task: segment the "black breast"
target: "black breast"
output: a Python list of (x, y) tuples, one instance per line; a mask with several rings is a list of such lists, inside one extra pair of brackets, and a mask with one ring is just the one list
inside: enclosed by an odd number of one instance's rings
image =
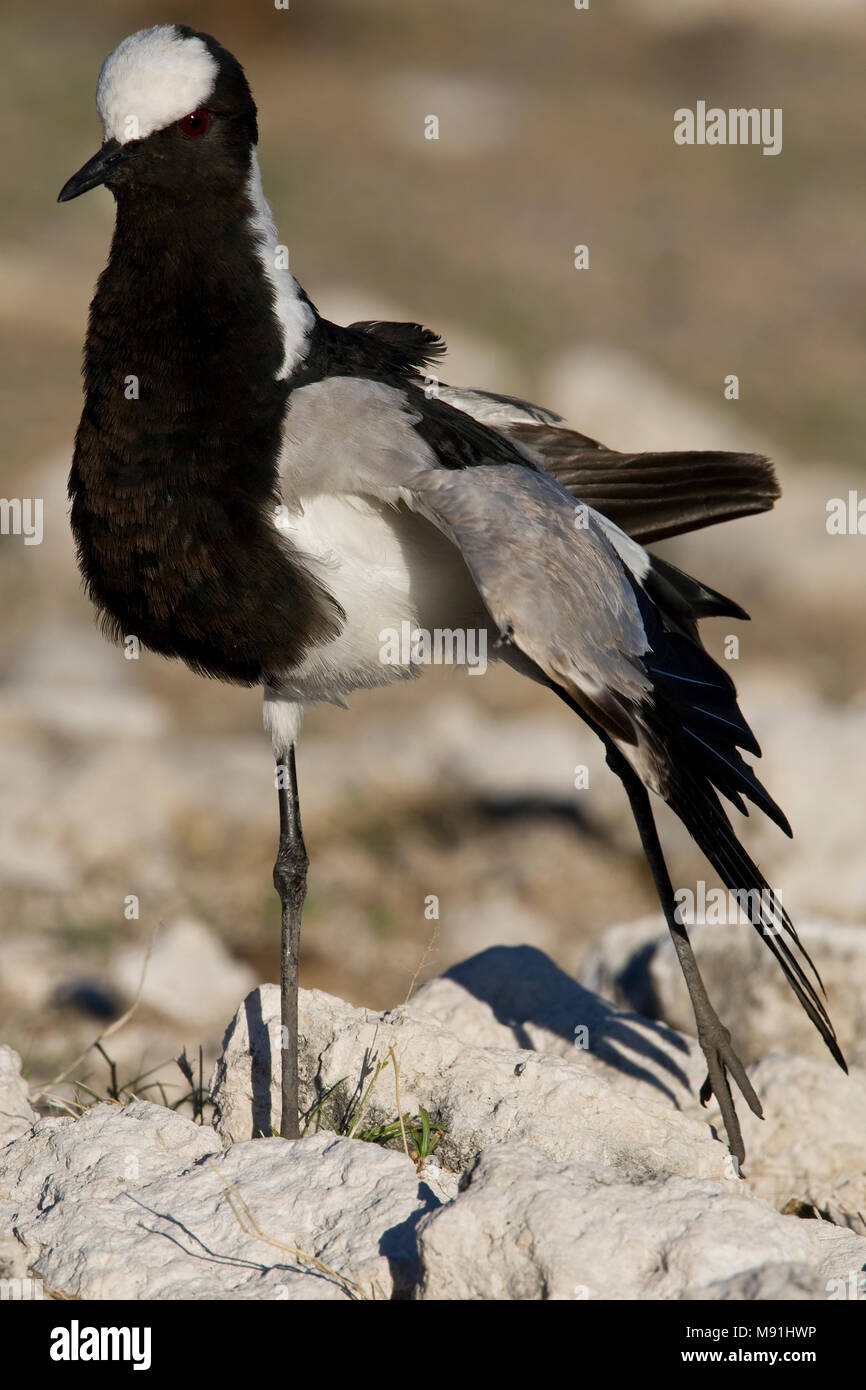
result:
[(190, 210), (126, 198), (120, 203), (112, 252), (92, 303), (85, 352), (85, 400), (70, 478), (71, 518), (84, 582), (112, 638), (135, 634), (148, 649), (181, 658), (200, 672), (240, 683), (253, 684), (296, 663), (308, 645), (335, 630), (330, 604), (272, 525), (277, 495), (277, 465), (289, 387), (277, 378), (284, 349), (269, 282), (247, 228), (250, 206), (241, 190), (235, 207), (228, 198)]

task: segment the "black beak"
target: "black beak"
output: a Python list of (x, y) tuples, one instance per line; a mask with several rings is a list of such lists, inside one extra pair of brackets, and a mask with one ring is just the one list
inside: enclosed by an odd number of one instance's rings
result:
[(66, 202), (105, 182), (124, 157), (125, 149), (116, 139), (110, 139), (104, 143), (98, 152), (76, 173), (66, 183), (58, 196), (58, 202)]

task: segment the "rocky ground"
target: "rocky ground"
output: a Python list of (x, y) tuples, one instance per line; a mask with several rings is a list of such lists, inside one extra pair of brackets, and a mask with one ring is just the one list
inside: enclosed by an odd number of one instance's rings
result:
[(427, 983), (409, 1003), (382, 1014), (356, 1008), (320, 991), (304, 991), (301, 1003), (301, 1079), (309, 1131), (294, 1143), (271, 1137), (279, 1102), (279, 999), (274, 985), (251, 990), (228, 1027), (210, 1085), (214, 1124), (203, 1124), (153, 1102), (96, 1103), (76, 1116), (38, 1118), (12, 1050), (0, 1050), (0, 1255), (3, 1277), (36, 1280), (44, 1295), (64, 1298), (205, 1299), (835, 1299), (865, 1295), (866, 1214), (866, 1069), (855, 1067), (847, 1078), (829, 1061), (774, 1051), (751, 1070), (767, 1114), (763, 1123), (744, 1113), (748, 1164), (740, 1174), (716, 1135), (717, 1115), (702, 1112), (695, 1098), (703, 1069), (697, 1044), (668, 1025), (618, 1008), (564, 974), (545, 954), (528, 947), (495, 947)]

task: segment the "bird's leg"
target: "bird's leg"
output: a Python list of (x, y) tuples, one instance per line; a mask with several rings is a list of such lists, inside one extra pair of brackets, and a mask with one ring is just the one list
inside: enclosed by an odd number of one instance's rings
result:
[(280, 821), (279, 847), (274, 869), (274, 883), (281, 902), (281, 1138), (292, 1139), (299, 1138), (298, 1021), (298, 976), (301, 918), (305, 898), (308, 861), (301, 825), (294, 746), (276, 763)]
[(762, 1118), (762, 1108), (741, 1061), (732, 1047), (730, 1033), (721, 1022), (710, 1001), (685, 927), (681, 920), (660, 843), (648, 794), (639, 777), (626, 758), (608, 738), (604, 738), (608, 764), (621, 780), (627, 793), (643, 847), (691, 999), (700, 1045), (707, 1061), (708, 1073), (700, 1092), (701, 1104), (706, 1105), (711, 1095), (716, 1095), (727, 1135), (730, 1152), (739, 1164), (745, 1159), (745, 1150), (728, 1079), (729, 1071), (754, 1114)]

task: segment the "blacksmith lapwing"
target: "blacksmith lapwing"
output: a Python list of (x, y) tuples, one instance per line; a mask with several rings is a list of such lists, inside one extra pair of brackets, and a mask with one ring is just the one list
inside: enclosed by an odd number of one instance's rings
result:
[(344, 328), (322, 317), (290, 273), (261, 187), (255, 105), (240, 63), (211, 37), (179, 25), (161, 25), (124, 38), (101, 68), (96, 95), (105, 143), (59, 194), (62, 202), (104, 183), (116, 200), (116, 230), (91, 308), (85, 351), (85, 400), (70, 478), (71, 518), (83, 580), (109, 638), (135, 634), (144, 646), (221, 680), (262, 687), (278, 772), (280, 835), (274, 878), (282, 905), (282, 1135), (298, 1136), (297, 967), (307, 865), (298, 802), (294, 749), (304, 707), (419, 673), (416, 660), (382, 661), (384, 630), (475, 630), (490, 636), (489, 652), (558, 695), (602, 739), (608, 763), (624, 784), (692, 999), (708, 1073), (700, 1099), (717, 1096), (733, 1156), (745, 1154), (727, 1075), (759, 1116), (760, 1103), (704, 988), (675, 900), (655, 827), (648, 790), (672, 806), (726, 885), (757, 903), (751, 918), (836, 1060), (845, 1066), (824, 1002), (821, 983), (782, 905), (767, 907), (768, 885), (735, 835), (718, 793), (744, 813), (746, 797), (790, 835), (789, 823), (738, 751), (761, 752), (738, 706), (733, 683), (700, 643), (696, 620), (713, 615), (746, 618), (739, 606), (642, 549), (644, 543), (769, 508), (779, 494), (771, 464), (763, 457), (714, 452), (620, 454), (564, 426), (559, 416), (519, 399), (436, 384), (431, 370), (446, 349), (438, 336), (414, 323), (358, 322)]

